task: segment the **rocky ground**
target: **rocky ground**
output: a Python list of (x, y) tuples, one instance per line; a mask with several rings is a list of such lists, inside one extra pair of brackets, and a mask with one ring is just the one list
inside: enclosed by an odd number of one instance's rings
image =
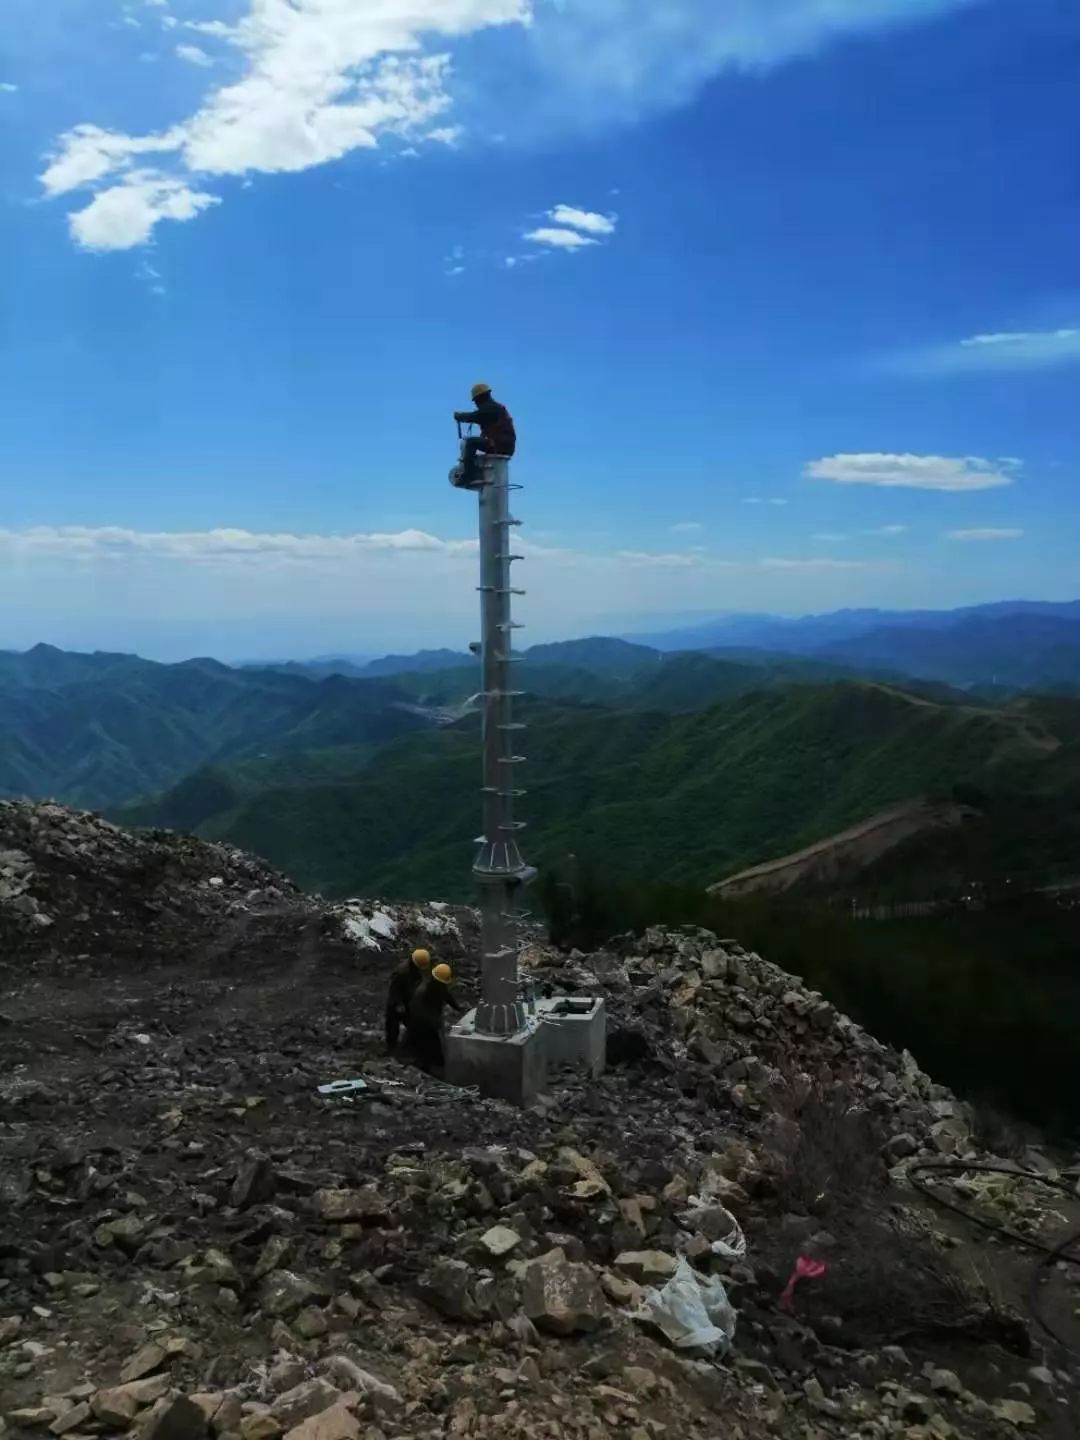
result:
[[(907, 1167), (926, 1156), (986, 1163), (964, 1106), (789, 976), (727, 939), (686, 932), (623, 939), (596, 956), (558, 956), (531, 934), (524, 953), (539, 986), (604, 992), (611, 1016), (611, 1068), (600, 1082), (559, 1074), (543, 1103), (526, 1113), (448, 1087), (381, 1053), (381, 997), (389, 967), (418, 940), (455, 965), (466, 993), (476, 981), (475, 917), (440, 906), (324, 905), (246, 855), (159, 832), (137, 837), (61, 807), (0, 804), (0, 1432), (6, 1440), (134, 1434), (141, 1440), (374, 1440), (514, 1436), (691, 1440), (695, 1436), (965, 1440), (1028, 1434), (1063, 1440), (1080, 1430), (1079, 1266), (1050, 1267), (1036, 1307), (1067, 1344), (1054, 1343), (1026, 1305), (1034, 1257), (929, 1202), (911, 1185)], [(1044, 1181), (972, 1170), (941, 1175), (937, 1190), (967, 1211), (1053, 1244), (1080, 1219), (1065, 1158), (1028, 1153), (1016, 1168), (1045, 1170)], [(727, 1354), (677, 1349), (642, 1315), (643, 1296), (668, 1284), (680, 1258), (724, 1284), (738, 1323)], [(319, 1085), (358, 1076), (368, 1090), (325, 1096)], [(782, 1299), (800, 1257), (809, 1273)]]

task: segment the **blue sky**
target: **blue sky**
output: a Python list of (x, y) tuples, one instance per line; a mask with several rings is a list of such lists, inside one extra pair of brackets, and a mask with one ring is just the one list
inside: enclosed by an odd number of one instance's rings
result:
[(1069, 598), (1077, 595), (1080, 337), (1075, 85), (1080, 54), (1080, 11), (1066, 0), (566, 0), (7, 0), (0, 21), (0, 235), (8, 281), (0, 319), (1, 643), (121, 647), (170, 658), (198, 651), (232, 657), (461, 643), (475, 632), (473, 503), (445, 483), (457, 446), (449, 414), (485, 378), (517, 418), (528, 639), (655, 625), (684, 612), (948, 605), (1010, 597)]

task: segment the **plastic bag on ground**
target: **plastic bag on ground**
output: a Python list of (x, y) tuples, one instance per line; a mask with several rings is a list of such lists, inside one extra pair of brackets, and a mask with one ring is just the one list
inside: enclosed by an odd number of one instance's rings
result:
[(703, 1188), (702, 1196), (690, 1196), (687, 1213), (679, 1218), (692, 1227), (696, 1212), (708, 1211), (712, 1214), (719, 1212), (730, 1222), (727, 1232), (724, 1236), (713, 1241), (710, 1248), (713, 1254), (728, 1260), (741, 1260), (747, 1255), (747, 1240), (738, 1219), (717, 1199), (707, 1190)]
[(648, 1288), (634, 1317), (657, 1327), (677, 1350), (702, 1350), (714, 1356), (726, 1353), (734, 1338), (737, 1318), (721, 1279), (699, 1275), (684, 1258), (680, 1260), (675, 1273), (662, 1289)]

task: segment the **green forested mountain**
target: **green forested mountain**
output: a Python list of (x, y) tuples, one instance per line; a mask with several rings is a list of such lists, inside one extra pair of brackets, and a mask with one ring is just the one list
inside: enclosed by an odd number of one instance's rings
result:
[(379, 742), (426, 726), (428, 721), (409, 706), (409, 695), (388, 681), (357, 681), (335, 676), (319, 682), (266, 671), (238, 671), (207, 658), (169, 666), (126, 655), (69, 653), (40, 645), (23, 654), (0, 652), (0, 795), (52, 798), (90, 806), (113, 805), (170, 785), (208, 761), (287, 753), (337, 745)]
[[(1078, 723), (1069, 701), (1050, 711), (1034, 705), (999, 711), (937, 703), (875, 682), (761, 690), (691, 713), (561, 706), (537, 700), (528, 706), (527, 843), (530, 860), (557, 864), (569, 853), (614, 873), (700, 884), (823, 838), (895, 802), (960, 785), (1054, 784), (1053, 770), (1071, 751), (1059, 734)], [(310, 763), (327, 767), (324, 779), (277, 773), (205, 773), (159, 801), (125, 813), (131, 823), (178, 823), (178, 804), (203, 835), (225, 839), (261, 853), (307, 885), (330, 892), (454, 897), (468, 893), (473, 815), (478, 814), (478, 722), (472, 716), (452, 727), (398, 739), (355, 765), (327, 755)]]

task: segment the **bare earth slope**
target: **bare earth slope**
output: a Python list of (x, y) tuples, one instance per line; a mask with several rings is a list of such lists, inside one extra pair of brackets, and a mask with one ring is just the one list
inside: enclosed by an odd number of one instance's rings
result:
[[(419, 938), (456, 964), (466, 991), (475, 983), (474, 917), (440, 906), (322, 905), (241, 853), (164, 834), (134, 837), (74, 811), (0, 804), (0, 1404), (5, 1440), (131, 1432), (150, 1439), (406, 1440), (410, 1437), (800, 1437), (901, 1437), (906, 1440), (1077, 1434), (1076, 1358), (1051, 1343), (1022, 1304), (1029, 1263), (921, 1200), (905, 1178), (904, 1157), (969, 1151), (966, 1111), (906, 1058), (880, 1046), (794, 978), (706, 932), (648, 935), (569, 962), (532, 937), (526, 955), (539, 982), (604, 991), (611, 1009), (613, 1067), (599, 1083), (555, 1075), (547, 1101), (526, 1114), (447, 1087), (380, 1051), (380, 1007), (388, 966)], [(642, 1282), (664, 1282), (679, 1254), (725, 1280), (739, 1322), (727, 1357), (677, 1352), (634, 1316)], [(1051, 1238), (1077, 1216), (1056, 1188), (975, 1174), (941, 1181), (953, 1199)], [(1075, 1344), (1076, 1287), (1065, 1273), (1046, 1286), (1041, 1311)], [(777, 1301), (799, 1254), (823, 1261), (826, 1274), (801, 1283), (790, 1314)], [(364, 1074), (373, 1088), (356, 1101), (319, 1095), (319, 1083)], [(713, 1254), (712, 1241), (732, 1234), (725, 1205), (747, 1234), (745, 1259)]]
[(734, 898), (755, 893), (780, 893), (798, 885), (835, 883), (855, 875), (905, 841), (930, 831), (955, 828), (963, 823), (965, 817), (977, 813), (969, 807), (947, 802), (936, 803), (920, 799), (882, 811), (857, 825), (788, 856), (744, 870), (709, 887), (709, 892), (725, 898)]

